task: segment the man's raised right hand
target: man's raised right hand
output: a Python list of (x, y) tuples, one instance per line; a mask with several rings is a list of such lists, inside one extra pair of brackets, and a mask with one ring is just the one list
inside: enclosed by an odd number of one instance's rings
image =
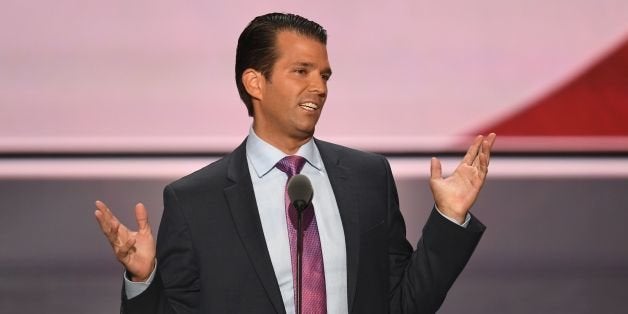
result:
[(108, 207), (102, 201), (95, 201), (96, 209), (94, 213), (101, 229), (110, 243), (117, 258), (125, 267), (129, 276), (132, 281), (146, 281), (155, 268), (155, 262), (156, 252), (155, 243), (148, 220), (148, 216), (147, 211), (143, 204), (139, 203), (135, 206), (135, 215), (139, 230), (135, 231), (130, 230), (125, 226), (116, 218)]

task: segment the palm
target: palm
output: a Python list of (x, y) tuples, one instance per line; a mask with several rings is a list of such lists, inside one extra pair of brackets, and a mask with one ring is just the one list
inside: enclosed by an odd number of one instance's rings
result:
[(122, 259), (120, 260), (127, 270), (129, 272), (139, 277), (147, 277), (150, 273), (151, 269), (146, 272), (146, 265), (152, 265), (155, 257), (155, 242), (151, 233), (144, 230), (132, 231), (127, 229), (124, 225), (120, 225), (120, 229), (124, 229), (124, 231), (120, 230), (119, 233), (127, 233), (129, 239), (135, 239), (135, 244), (129, 249), (128, 254), (122, 256)]
[(444, 179), (442, 176), (442, 171), (440, 162), (437, 158), (432, 158), (430, 184), (436, 205), (444, 214), (461, 222), (463, 221), (467, 213), (477, 198), (486, 178), (490, 156), (490, 151), (495, 139), (495, 133), (490, 133), (485, 140), (482, 136), (478, 136), (470, 147), (464, 158), (452, 174)]

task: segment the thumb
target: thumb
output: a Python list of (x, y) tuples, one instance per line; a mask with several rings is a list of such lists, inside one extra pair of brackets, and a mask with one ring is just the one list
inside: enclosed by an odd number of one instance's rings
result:
[(142, 203), (138, 203), (135, 207), (135, 213), (136, 221), (140, 232), (141, 231), (151, 228), (150, 227), (148, 221), (148, 215), (147, 211), (145, 207)]
[(440, 160), (439, 161), (437, 157), (432, 157), (431, 161), (430, 174), (430, 179), (432, 180), (437, 179), (441, 179), (442, 177), (442, 168)]

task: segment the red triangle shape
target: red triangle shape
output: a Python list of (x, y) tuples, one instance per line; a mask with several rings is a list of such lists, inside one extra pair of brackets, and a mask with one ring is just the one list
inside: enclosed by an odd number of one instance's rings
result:
[(618, 48), (578, 76), (561, 87), (527, 106), (521, 111), (481, 131), (480, 134), (494, 132), (501, 136), (628, 136), (628, 38)]

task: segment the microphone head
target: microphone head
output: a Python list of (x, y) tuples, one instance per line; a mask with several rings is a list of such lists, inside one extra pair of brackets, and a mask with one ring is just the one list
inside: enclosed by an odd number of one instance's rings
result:
[(297, 174), (290, 179), (287, 184), (288, 195), (291, 201), (293, 206), (300, 212), (309, 206), (313, 196), (313, 189), (310, 181), (308, 177), (301, 174)]

